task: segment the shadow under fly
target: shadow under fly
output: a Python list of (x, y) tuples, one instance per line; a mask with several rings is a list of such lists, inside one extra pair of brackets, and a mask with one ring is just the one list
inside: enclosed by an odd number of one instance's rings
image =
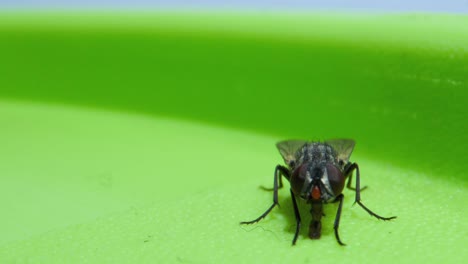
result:
[[(360, 192), (367, 187), (360, 187), (360, 177), (359, 166), (355, 163), (350, 162), (349, 158), (354, 148), (355, 144), (354, 140), (348, 139), (335, 139), (322, 142), (310, 142), (302, 140), (292, 140), (282, 141), (276, 144), (287, 166), (277, 165), (274, 174), (274, 183), (272, 189), (263, 188), (267, 190), (273, 191), (273, 203), (264, 213), (254, 220), (241, 222), (241, 224), (251, 224), (256, 223), (268, 215), (275, 206), (279, 205), (278, 198), (278, 189), (283, 187), (282, 177), (286, 178), (290, 183), (290, 190), (292, 202), (296, 220), (296, 228), (292, 244), (295, 245), (298, 237), (301, 225), (301, 217), (298, 208), (296, 198), (301, 199), (311, 206), (310, 212), (312, 217), (309, 227), (309, 232), (308, 234), (311, 239), (319, 239), (321, 235), (321, 219), (323, 215), (323, 204), (337, 202), (339, 203), (334, 223), (334, 231), (337, 242), (342, 246), (346, 245), (341, 240), (338, 232), (344, 196), (342, 192), (347, 178), (346, 188), (355, 191), (355, 202), (362, 208), (372, 216), (380, 220), (390, 220), (396, 218), (396, 216), (388, 217), (383, 217), (378, 215), (368, 208), (361, 202)], [(355, 183), (355, 187), (351, 186), (354, 172), (356, 172)]]

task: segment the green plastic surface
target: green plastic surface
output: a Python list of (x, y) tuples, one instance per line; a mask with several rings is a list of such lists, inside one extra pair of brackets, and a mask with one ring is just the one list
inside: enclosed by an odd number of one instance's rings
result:
[[(468, 228), (466, 207), (468, 184), (466, 160), (468, 87), (468, 20), (466, 16), (422, 14), (412, 15), (321, 14), (133, 13), (4, 13), (0, 14), (0, 206), (0, 263), (7, 263), (252, 263), (256, 262), (273, 263), (461, 263), (467, 259)], [(399, 217), (391, 222), (377, 221), (357, 206), (352, 206), (354, 193), (346, 190), (340, 232), (346, 247), (340, 247), (335, 240), (332, 227), (337, 204), (326, 205), (322, 239), (307, 239), (309, 216), (307, 205), (301, 205), (303, 228), (296, 246), (291, 247), (295, 224), (288, 188), (280, 191), (280, 206), (257, 225), (240, 226), (238, 221), (254, 219), (271, 204), (271, 193), (260, 190), (259, 185), (272, 186), (274, 166), (282, 161), (273, 143), (284, 138), (328, 139), (334, 137), (350, 137), (358, 141), (351, 159), (361, 166), (362, 184), (370, 187), (362, 193), (363, 202), (378, 214)]]

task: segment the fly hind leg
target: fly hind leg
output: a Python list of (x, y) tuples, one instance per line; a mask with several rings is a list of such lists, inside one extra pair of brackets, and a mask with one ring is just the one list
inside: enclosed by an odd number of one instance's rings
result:
[[(280, 170), (280, 172), (283, 176), (284, 177), (289, 181), (290, 175), (289, 171), (286, 167), (279, 165), (277, 165), (275, 172), (275, 176), (276, 174), (276, 170)], [(284, 186), (283, 185), (282, 177), (278, 176), (278, 178), (279, 184), (278, 189), (280, 189)], [(262, 190), (269, 191), (274, 191), (274, 187), (272, 188), (268, 188), (263, 186), (259, 186)]]
[[(348, 163), (347, 167), (345, 169), (345, 174), (348, 179), (347, 182), (346, 187), (351, 190), (355, 191), (357, 190), (356, 188), (351, 186), (353, 177), (353, 169), (349, 169), (356, 163)], [(364, 186), (360, 188), (360, 191), (362, 191), (366, 189), (367, 187), (368, 186)], [(356, 165), (357, 167), (357, 164)]]

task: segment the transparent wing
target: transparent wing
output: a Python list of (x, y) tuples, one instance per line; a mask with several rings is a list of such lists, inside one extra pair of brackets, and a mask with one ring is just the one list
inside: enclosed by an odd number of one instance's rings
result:
[(277, 147), (286, 164), (291, 167), (292, 167), (295, 162), (295, 154), (301, 147), (307, 143), (307, 141), (303, 140), (284, 140), (286, 141), (281, 141), (276, 144)]
[(338, 159), (343, 160), (344, 164), (348, 163), (349, 159), (351, 155), (355, 145), (355, 141), (351, 139), (331, 139), (333, 140), (328, 140), (324, 142), (328, 144), (337, 152)]

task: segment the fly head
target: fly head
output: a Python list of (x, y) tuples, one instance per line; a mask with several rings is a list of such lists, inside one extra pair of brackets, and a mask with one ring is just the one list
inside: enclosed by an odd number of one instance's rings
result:
[(290, 180), (292, 191), (299, 197), (308, 202), (319, 201), (329, 202), (342, 192), (346, 178), (342, 171), (338, 167), (331, 163), (326, 163), (318, 165), (311, 163), (303, 163), (293, 170)]

